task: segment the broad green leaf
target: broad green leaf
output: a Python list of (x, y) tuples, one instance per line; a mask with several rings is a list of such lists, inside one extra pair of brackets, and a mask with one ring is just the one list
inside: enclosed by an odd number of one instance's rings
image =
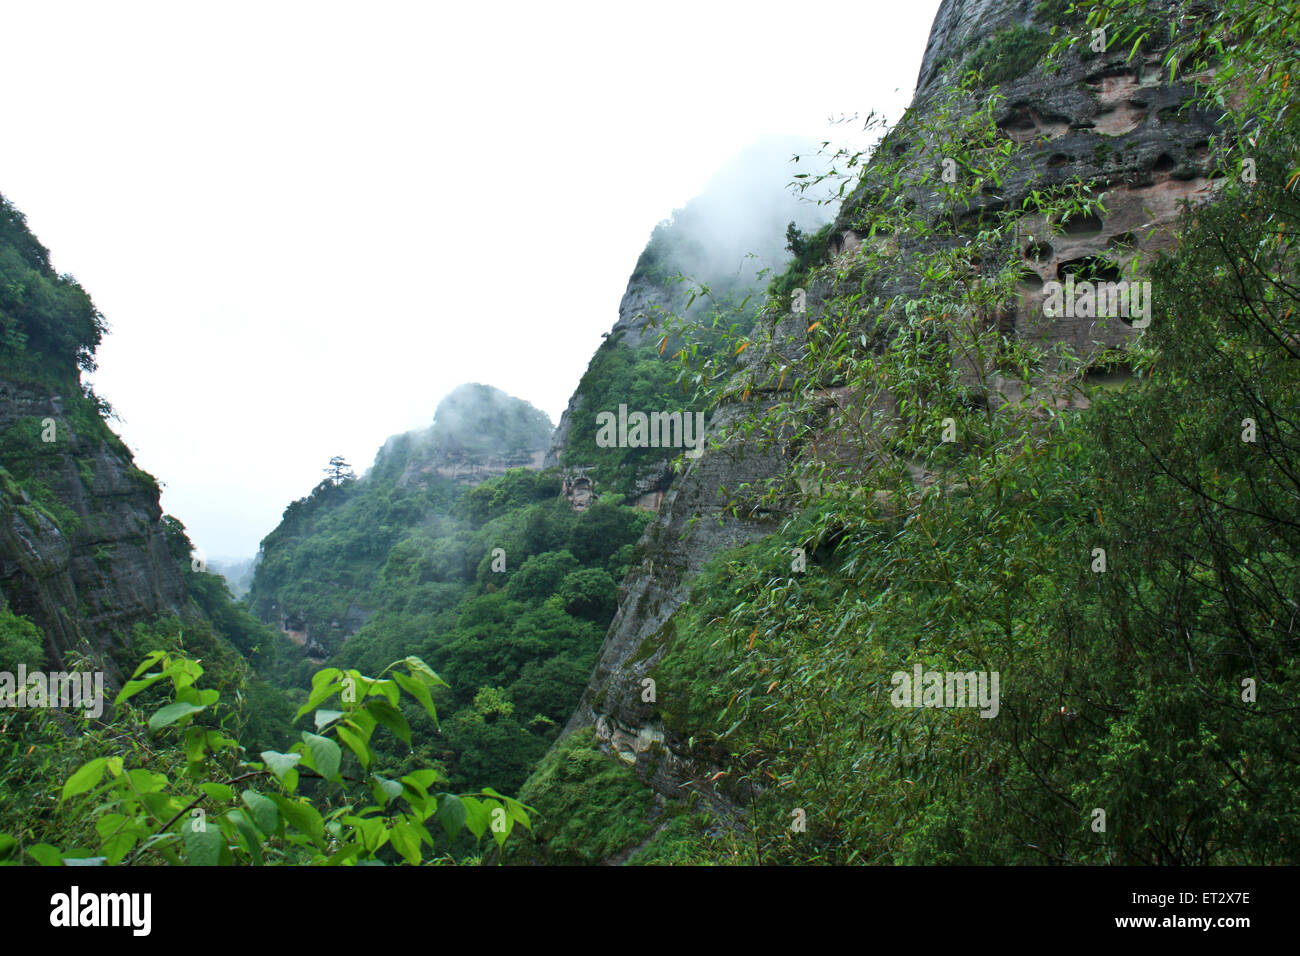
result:
[(61, 797), (61, 802), (72, 796), (91, 790), (98, 785), (103, 776), (107, 763), (107, 758), (94, 758), (84, 765), (71, 776), (64, 785)]
[(333, 710), (321, 708), (316, 711), (314, 717), (315, 725), (318, 732), (333, 722), (344, 716), (344, 711)]
[(531, 832), (531, 821), (526, 807), (518, 801), (508, 797), (503, 797), (508, 813), (512, 819), (518, 822)]
[(152, 715), (148, 723), (150, 729), (156, 731), (174, 724), (178, 721), (204, 709), (204, 705), (199, 705), (178, 701), (163, 707)]
[(95, 828), (101, 839), (106, 839), (122, 828), (128, 818), (122, 813), (109, 813), (101, 816), (95, 821)]
[(400, 689), (391, 681), (385, 680), (374, 682), (367, 691), (367, 696), (374, 694), (382, 694), (385, 699), (394, 707), (398, 706), (400, 699)]
[(39, 843), (26, 848), (26, 853), (41, 866), (64, 866), (63, 857), (55, 847), (45, 843)]
[(361, 735), (364, 740), (369, 740), (377, 724), (375, 717), (367, 710), (362, 707), (351, 712), (345, 723), (350, 726)]
[(263, 858), (260, 835), (246, 813), (240, 807), (232, 810), (227, 814), (227, 818), (235, 827), (251, 857), (254, 865), (263, 866)]
[(437, 771), (430, 768), (422, 768), (412, 772), (401, 779), (405, 782), (415, 785), (427, 791), (428, 787), (442, 779), (442, 776)]
[(363, 817), (356, 815), (350, 815), (342, 818), (342, 822), (352, 827), (364, 849), (369, 855), (378, 851), (389, 839), (389, 833), (383, 819), (379, 817)]
[(194, 684), (203, 673), (203, 669), (199, 662), (185, 658), (171, 659), (164, 668), (162, 673), (173, 681), (178, 693)]
[(159, 673), (143, 679), (128, 681), (114, 699), (115, 706), (119, 705), (141, 691), (164, 679), (165, 675)]
[(451, 687), (421, 659), (415, 656), (408, 656), (404, 661), (411, 675), (431, 686)]
[(224, 784), (206, 782), (198, 784), (198, 788), (206, 794), (213, 800), (217, 802), (224, 803), (231, 802), (234, 798), (234, 793), (231, 787)]
[(371, 761), (372, 755), (367, 743), (353, 730), (346, 726), (338, 726), (337, 731), (339, 737), (357, 757), (363, 769), (368, 769)]
[(465, 826), (476, 838), (480, 838), (489, 826), (489, 816), (487, 807), (481, 802), (473, 797), (464, 796), (459, 798), (465, 817)]
[(261, 831), (268, 836), (274, 836), (279, 827), (279, 817), (276, 804), (266, 796), (251, 789), (247, 789), (240, 795), (243, 801), (250, 811), (252, 820)]
[(101, 848), (107, 865), (114, 866), (121, 862), (137, 843), (140, 835), (132, 830), (127, 829), (110, 832), (102, 837)]
[(261, 759), (277, 778), (283, 779), (285, 773), (294, 769), (302, 758), (301, 754), (286, 754), (270, 751), (265, 751), (260, 754)]
[(515, 821), (509, 814), (504, 806), (494, 801), (485, 801), (489, 822), (489, 828), (498, 847), (503, 846), (510, 833), (512, 832)]
[(339, 692), (342, 686), (339, 682), (343, 675), (341, 671), (336, 668), (326, 668), (316, 673), (312, 678), (312, 690), (307, 700), (295, 715), (295, 721), (316, 709), (323, 702)]
[(307, 732), (303, 732), (302, 737), (308, 748), (312, 769), (314, 769), (323, 777), (330, 780), (338, 780), (341, 757), (341, 750), (337, 743), (332, 739)]
[(416, 678), (399, 673), (393, 673), (393, 679), (419, 702), (436, 726), (438, 721), (436, 709), (427, 685)]
[(182, 837), (185, 847), (187, 864), (194, 866), (217, 866), (220, 861), (223, 839), (220, 828), (215, 821), (196, 831), (192, 821), (187, 820), (182, 823)]
[(141, 768), (127, 771), (127, 776), (133, 788), (143, 796), (147, 796), (151, 794), (157, 794), (167, 786), (169, 781), (166, 775)]
[(184, 805), (175, 797), (164, 792), (152, 791), (141, 793), (141, 801), (148, 812), (157, 819), (169, 819), (182, 809)]
[(206, 733), (206, 745), (215, 753), (223, 750), (232, 749), (240, 749), (240, 745), (238, 741), (228, 736), (209, 729)]
[(421, 839), (418, 831), (408, 823), (399, 820), (394, 823), (389, 835), (394, 848), (412, 865), (418, 865), (421, 861)]
[(400, 782), (383, 777), (378, 774), (372, 774), (373, 781), (386, 798), (384, 802), (394, 799), (401, 796), (403, 792), (403, 787)]
[(183, 747), (187, 761), (191, 765), (197, 765), (202, 763), (206, 751), (207, 733), (205, 728), (194, 726), (185, 727), (183, 742)]
[(372, 699), (367, 702), (366, 708), (378, 722), (387, 728), (409, 745), (411, 741), (411, 733), (409, 725), (404, 716), (392, 703), (384, 699)]
[(318, 844), (323, 841), (325, 832), (324, 823), (318, 811), (309, 803), (292, 800), (277, 794), (272, 794), (268, 797), (273, 801), (289, 824), (309, 837)]
[[(166, 651), (160, 650), (153, 650), (148, 653), (133, 673), (132, 678), (137, 678), (153, 664), (168, 657)], [(160, 673), (158, 677), (164, 676)]]
[(438, 796), (437, 817), (449, 838), (453, 837), (467, 824), (467, 811), (462, 799), (452, 794), (445, 793)]
[(334, 866), (343, 865), (350, 862), (360, 855), (364, 852), (363, 847), (358, 843), (350, 843), (332, 855), (325, 861), (325, 865), (330, 866)]

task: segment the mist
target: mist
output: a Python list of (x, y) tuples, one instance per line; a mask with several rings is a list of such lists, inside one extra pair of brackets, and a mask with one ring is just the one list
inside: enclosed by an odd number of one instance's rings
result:
[(512, 396), (501, 389), (481, 383), (468, 383), (453, 390), (439, 402), (430, 426), (390, 437), (379, 450), (365, 476), (400, 473), (434, 459), (493, 458), (512, 464), (532, 463), (535, 456), (546, 448), (555, 425), (546, 413), (524, 400)]
[[(113, 426), (163, 490), (162, 508), (181, 520), (208, 559), (250, 557), (290, 503), (311, 491), (336, 453), (362, 469), (389, 435), (428, 427), (437, 399), (464, 382), (488, 383), (527, 400), (557, 421), (595, 350), (615, 321), (628, 279), (655, 226), (721, 179), (727, 199), (701, 217), (704, 246), (749, 234), (724, 253), (780, 254), (788, 215), (747, 208), (750, 180), (782, 192), (789, 170), (726, 169), (729, 160), (764, 134), (840, 141), (854, 132), (828, 116), (872, 108), (898, 117), (910, 96), (937, 1), (892, 10), (890, 31), (870, 9), (815, 2), (800, 9), (666, 3), (654, 12), (599, 5), (552, 8), (382, 4), (358, 13), (331, 5), (76, 3), (53, 0), (7, 10), (0, 78), (6, 89), (41, 91), (9, 98), (0, 185), (52, 253), (56, 269), (76, 275), (110, 323), (92, 385), (122, 416)], [(791, 30), (795, 22), (820, 25), (802, 41)]]
[(836, 205), (826, 190), (801, 192), (793, 187), (796, 174), (814, 174), (825, 170), (829, 160), (818, 152), (820, 144), (806, 138), (790, 136), (769, 136), (758, 139), (729, 160), (711, 176), (699, 194), (656, 226), (638, 262), (637, 273), (651, 271), (660, 276), (679, 274), (700, 284), (722, 285), (741, 294), (760, 292), (772, 274), (778, 272), (791, 257), (786, 247), (786, 227), (792, 222), (802, 231), (812, 231), (832, 219)]

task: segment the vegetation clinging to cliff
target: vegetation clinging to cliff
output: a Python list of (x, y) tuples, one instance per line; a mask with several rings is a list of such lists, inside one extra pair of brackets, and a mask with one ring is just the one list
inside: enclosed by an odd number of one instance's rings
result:
[(84, 290), (69, 276), (55, 274), (48, 252), (27, 228), (25, 217), (0, 195), (0, 348), (11, 362), (27, 349), (51, 360), (62, 373), (75, 375), (76, 369), (93, 370), (95, 351), (106, 329), (103, 317)]
[[(718, 559), (698, 580), (657, 671), (663, 721), (716, 759), (720, 743), (729, 753), (718, 783), (741, 804), (754, 792), (752, 862), (1092, 863), (1293, 863), (1299, 833), (1288, 800), (1300, 779), (1288, 704), (1297, 694), (1294, 593), (1299, 589), (1300, 436), (1291, 411), (1300, 377), (1296, 291), (1277, 278), (1296, 272), (1296, 251), (1283, 226), (1298, 216), (1292, 164), (1300, 138), (1293, 120), (1250, 143), (1258, 180), (1238, 176), (1241, 149), (1218, 158), (1227, 183), (1215, 204), (1186, 214), (1177, 250), (1149, 271), (1157, 307), (1150, 330), (1124, 354), (1048, 355), (1003, 334), (996, 316), (1021, 256), (1011, 217), (992, 216), (968, 243), (918, 220), (890, 222), (890, 235), (929, 239), (903, 256), (885, 246), (823, 273), (836, 293), (812, 327), (801, 363), (747, 369), (720, 389), (733, 401), (782, 379), (794, 390), (756, 432), (786, 445), (805, 494), (784, 534)], [(1001, 674), (1003, 694), (999, 715), (895, 705), (893, 675), (925, 671)], [(959, 157), (963, 181), (940, 198), (964, 209), (964, 192), (1001, 179), (978, 128), (979, 108), (954, 127), (938, 124), (935, 155)], [(1252, 47), (1244, 62), (1289, 37), (1256, 104), (1275, 107), (1294, 48), (1295, 20)], [(1087, 365), (1123, 358), (1138, 374), (1125, 389), (1103, 391), (1085, 385)], [(1233, 3), (1233, 34), (1278, 13)], [(1062, 411), (1060, 401), (1079, 386), (1091, 404), (1087, 411)], [(882, 294), (901, 275), (916, 279), (902, 296)], [(807, 811), (807, 830), (791, 827), (791, 807)], [(835, 395), (815, 390), (828, 380), (845, 387)], [(1211, 47), (1226, 54), (1221, 21)]]

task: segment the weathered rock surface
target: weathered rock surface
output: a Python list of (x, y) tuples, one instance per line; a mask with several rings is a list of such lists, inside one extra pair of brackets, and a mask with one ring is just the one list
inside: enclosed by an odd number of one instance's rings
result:
[[(158, 488), (149, 477), (134, 467), (129, 451), (107, 433), (106, 425), (79, 433), (64, 414), (62, 398), (43, 386), (0, 381), (0, 434), (24, 420), (54, 419), (56, 452), (43, 458), (39, 477), (58, 501), (75, 515), (75, 521), (62, 528), (21, 496), (7, 493), (0, 498), (0, 586), (13, 610), (32, 619), (46, 634), (46, 651), (51, 667), (62, 664), (67, 654), (77, 648), (103, 657), (114, 681), (117, 677), (111, 662), (112, 651), (137, 623), (179, 611), (190, 602), (181, 576), (164, 538)], [(10, 463), (18, 466), (9, 448)]]

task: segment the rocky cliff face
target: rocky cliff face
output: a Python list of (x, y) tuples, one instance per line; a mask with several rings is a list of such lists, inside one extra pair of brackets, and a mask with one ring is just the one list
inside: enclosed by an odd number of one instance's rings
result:
[[(61, 394), (49, 386), (0, 378), (0, 435), (4, 435), (5, 488), (0, 496), (0, 587), (14, 612), (27, 616), (45, 632), (48, 662), (57, 667), (73, 650), (102, 658), (114, 679), (113, 651), (136, 623), (179, 611), (188, 603), (188, 594), (164, 534), (157, 484), (133, 465), (130, 453), (93, 412), (81, 394)], [(41, 494), (36, 497), (19, 485), (18, 476), (40, 484)]]
[(90, 296), (70, 277), (54, 270), (49, 253), (28, 229), (24, 215), (0, 195), (0, 605), (31, 620), (44, 633), (46, 663), (57, 668), (71, 657), (86, 657), (104, 668), (110, 681), (117, 680), (115, 652), (136, 624), (185, 609), (191, 602), (177, 561), (190, 548), (180, 525), (163, 520), (156, 481), (134, 466), (130, 452), (106, 424), (105, 408), (81, 382), (80, 372), (94, 369), (94, 354), (106, 327)]
[[(999, 129), (1018, 146), (1013, 177), (986, 195), (989, 205), (1016, 207), (1030, 190), (1078, 176), (1103, 190), (1107, 215), (1068, 224), (1064, 235), (1026, 244), (1021, 304), (1005, 317), (1008, 333), (1070, 344), (1084, 353), (1098, 344), (1121, 345), (1136, 332), (1123, 321), (1104, 327), (1087, 318), (1044, 319), (1041, 285), (1064, 276), (1109, 249), (1148, 254), (1168, 244), (1180, 202), (1208, 196), (1214, 186), (1207, 172), (1211, 117), (1179, 109), (1192, 93), (1187, 87), (1162, 83), (1159, 49), (1143, 49), (1130, 61), (1127, 48), (1096, 54), (1068, 54), (1060, 71), (1049, 73), (1042, 61), (1003, 81)], [(715, 767), (709, 756), (664, 726), (657, 705), (643, 700), (641, 680), (669, 653), (672, 616), (688, 596), (688, 582), (714, 554), (774, 531), (777, 517), (754, 509), (742, 520), (724, 512), (720, 488), (735, 489), (779, 473), (782, 463), (776, 455), (737, 445), (712, 448), (674, 479), (657, 517), (638, 546), (637, 561), (621, 587), (619, 608), (601, 651), (590, 684), (566, 731), (593, 726), (600, 746), (629, 764), (660, 794), (678, 798), (687, 786), (714, 801), (725, 802), (707, 782)], [(1045, 49), (1053, 5), (1010, 0), (943, 0), (929, 40), (912, 109), (925, 111), (930, 96), (952, 81), (973, 56), (1020, 38)], [(829, 285), (819, 281), (808, 288), (808, 314), (774, 320), (772, 346), (788, 356), (802, 352), (806, 327), (819, 318)], [(829, 248), (833, 257), (850, 257), (865, 239), (853, 229), (859, 194), (847, 199), (835, 224)], [(725, 405), (715, 412), (710, 431), (720, 433), (730, 421), (753, 412), (751, 406)], [(1045, 234), (1044, 223), (1025, 222), (1027, 233)]]

